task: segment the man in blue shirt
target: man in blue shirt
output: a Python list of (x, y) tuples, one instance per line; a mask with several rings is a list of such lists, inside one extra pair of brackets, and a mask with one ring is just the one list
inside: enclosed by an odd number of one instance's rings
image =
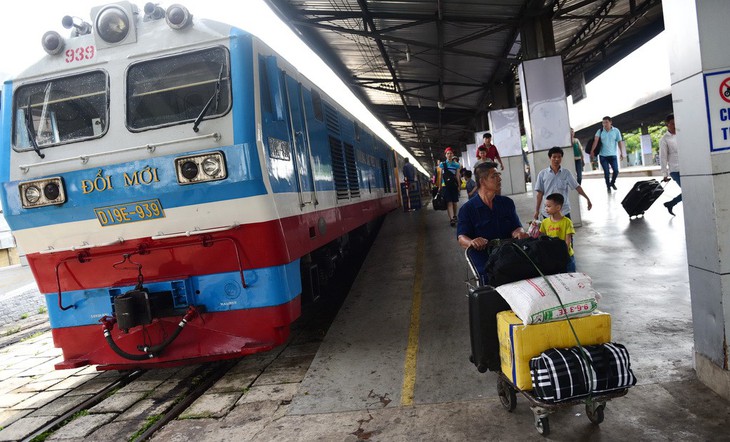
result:
[[(485, 162), (476, 166), (474, 170), (475, 178), (478, 184), (477, 195), (462, 205), (458, 213), (457, 240), (464, 249), (471, 247), (478, 251), (484, 250), (487, 246), (489, 239), (524, 238), (528, 236), (524, 230), (517, 214), (514, 202), (509, 197), (498, 195), (501, 191), (501, 173), (496, 169), (497, 163)], [(476, 253), (471, 255), (472, 261), (478, 271), (483, 273), (487, 258), (486, 253)]]
[(415, 182), (416, 170), (414, 166), (410, 162), (409, 158), (407, 156), (404, 160), (403, 173), (405, 181), (409, 183)]
[[(612, 126), (612, 118), (606, 115), (602, 120), (602, 128), (596, 132), (593, 143), (593, 148), (590, 154), (592, 160), (596, 154), (596, 146), (600, 137), (601, 145), (599, 156), (600, 163), (604, 173), (604, 177), (608, 193), (611, 189), (616, 190), (615, 182), (619, 173), (617, 155), (618, 153), (623, 161), (624, 153), (624, 143), (619, 129)], [(609, 165), (612, 170), (612, 176), (609, 181)]]

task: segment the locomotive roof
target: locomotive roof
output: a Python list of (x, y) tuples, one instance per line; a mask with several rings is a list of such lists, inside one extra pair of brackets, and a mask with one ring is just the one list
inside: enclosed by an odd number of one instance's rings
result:
[[(98, 38), (93, 31), (88, 34), (65, 39), (65, 47), (61, 53), (54, 55), (46, 55), (10, 80), (14, 82), (36, 81), (47, 76), (55, 76), (87, 70), (92, 67), (102, 68), (106, 65), (117, 61), (127, 64), (131, 60), (151, 57), (157, 52), (169, 52), (170, 48), (197, 45), (203, 47), (227, 42), (234, 27), (214, 20), (200, 19), (193, 17), (193, 25), (181, 31), (172, 29), (166, 24), (164, 19), (144, 22), (139, 17), (136, 24), (136, 42), (105, 47), (98, 44)], [(94, 58), (80, 62), (68, 62), (66, 51), (83, 49), (91, 45), (95, 46)], [(245, 31), (238, 29), (242, 35), (248, 35)]]

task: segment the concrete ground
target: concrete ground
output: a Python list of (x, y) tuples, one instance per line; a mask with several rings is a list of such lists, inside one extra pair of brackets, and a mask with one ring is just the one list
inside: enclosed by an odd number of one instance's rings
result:
[[(152, 439), (158, 441), (359, 441), (428, 441), (540, 440), (528, 402), (520, 396), (512, 414), (503, 409), (496, 394), (496, 376), (492, 373), (480, 374), (468, 360), (470, 351), (466, 291), (467, 267), (445, 213), (426, 208), (415, 213), (390, 213), (342, 309), (316, 351), (300, 351), (271, 364), (254, 382), (246, 370), (233, 371), (225, 380), (227, 392), (213, 391), (196, 401), (182, 419), (170, 423)], [(583, 184), (595, 207), (588, 213), (582, 201), (583, 226), (576, 230), (575, 247), (578, 270), (591, 275), (595, 287), (603, 296), (599, 308), (612, 314), (613, 340), (627, 345), (638, 384), (624, 397), (608, 402), (603, 425), (593, 426), (581, 406), (562, 410), (550, 416), (551, 440), (622, 441), (626, 440), (675, 441), (729, 440), (730, 404), (697, 381), (693, 370), (692, 329), (682, 208), (672, 218), (661, 204), (679, 191), (674, 182), (643, 218), (630, 221), (619, 203), (638, 177), (619, 178), (617, 192), (607, 194), (601, 179), (586, 179)], [(25, 371), (5, 363), (0, 368), (0, 404), (7, 403), (5, 413), (13, 413), (8, 396), (22, 393), (9, 387), (22, 384), (16, 376), (45, 377), (26, 360), (17, 359)], [(95, 434), (111, 434), (100, 425), (90, 430), (55, 434), (54, 440), (95, 440)], [(514, 196), (522, 221), (529, 221), (535, 205), (531, 193)], [(13, 425), (0, 432), (0, 440), (14, 440), (10, 436)], [(50, 352), (34, 356), (48, 367)], [(18, 343), (18, 354), (26, 350)], [(73, 376), (91, 374), (84, 370)]]
[(0, 268), (0, 327), (14, 327), (18, 321), (46, 311), (44, 297), (40, 294), (33, 278), (31, 270), (28, 266), (15, 265)]
[[(467, 267), (445, 213), (428, 208), (416, 213), (394, 213), (389, 216), (344, 305), (320, 347), (289, 405), (268, 417), (215, 420), (179, 421), (170, 424), (155, 440), (182, 440), (191, 436), (200, 440), (281, 440), (304, 441), (378, 440), (387, 441), (440, 440), (457, 441), (485, 440), (516, 441), (544, 439), (535, 430), (528, 402), (520, 396), (514, 413), (503, 410), (496, 393), (496, 376), (492, 373), (480, 374), (470, 362), (466, 289)], [(583, 184), (594, 204), (593, 210), (583, 212), (583, 226), (577, 230), (575, 245), (578, 269), (589, 274), (603, 297), (599, 307), (613, 315), (613, 340), (627, 345), (638, 384), (626, 396), (608, 403), (602, 426), (591, 425), (582, 407), (573, 407), (550, 415), (552, 440), (617, 440), (685, 441), (730, 440), (726, 430), (730, 415), (730, 404), (695, 379), (692, 357), (692, 328), (681, 205), (673, 218), (661, 204), (680, 190), (670, 182), (665, 194), (643, 218), (630, 221), (619, 203), (638, 178), (621, 178), (616, 192), (608, 194), (601, 180), (587, 179)], [(522, 220), (529, 220), (535, 204), (530, 193), (514, 197)]]

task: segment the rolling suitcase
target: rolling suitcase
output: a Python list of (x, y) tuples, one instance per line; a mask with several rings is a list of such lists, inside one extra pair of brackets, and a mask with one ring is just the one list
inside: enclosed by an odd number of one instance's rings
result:
[(640, 216), (644, 214), (664, 191), (663, 186), (655, 179), (637, 182), (622, 201), (622, 205), (630, 217)]
[(510, 309), (510, 307), (494, 288), (489, 286), (481, 286), (469, 289), (469, 320), (471, 347), (471, 361), (477, 368), (482, 373), (488, 370), (497, 372), (501, 370), (500, 354), (500, 346), (497, 331), (497, 313)]

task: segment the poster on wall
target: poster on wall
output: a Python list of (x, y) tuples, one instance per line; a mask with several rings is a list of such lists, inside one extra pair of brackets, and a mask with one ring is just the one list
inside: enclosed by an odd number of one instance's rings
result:
[(468, 144), (467, 149), (462, 158), (462, 167), (472, 170), (476, 161), (476, 154), (477, 144)]
[(488, 114), (489, 125), (493, 137), (492, 142), (498, 149), (500, 156), (506, 157), (522, 155), (522, 150), (520, 128), (518, 108), (509, 108), (500, 110), (490, 111)]
[[(519, 67), (518, 71), (519, 75), (526, 135), (528, 140), (528, 151), (538, 151), (547, 150), (554, 146), (567, 147), (571, 146), (570, 137), (570, 127), (563, 75), (562, 61), (560, 56), (556, 56), (524, 61)], [(528, 113), (524, 113), (524, 109), (529, 109)]]
[(730, 149), (730, 71), (724, 70), (722, 71), (710, 72), (703, 74), (705, 92), (705, 100), (709, 133), (710, 151), (713, 152), (724, 151)]
[(643, 154), (652, 154), (652, 142), (651, 135), (647, 134), (644, 134), (640, 136), (641, 148)]

